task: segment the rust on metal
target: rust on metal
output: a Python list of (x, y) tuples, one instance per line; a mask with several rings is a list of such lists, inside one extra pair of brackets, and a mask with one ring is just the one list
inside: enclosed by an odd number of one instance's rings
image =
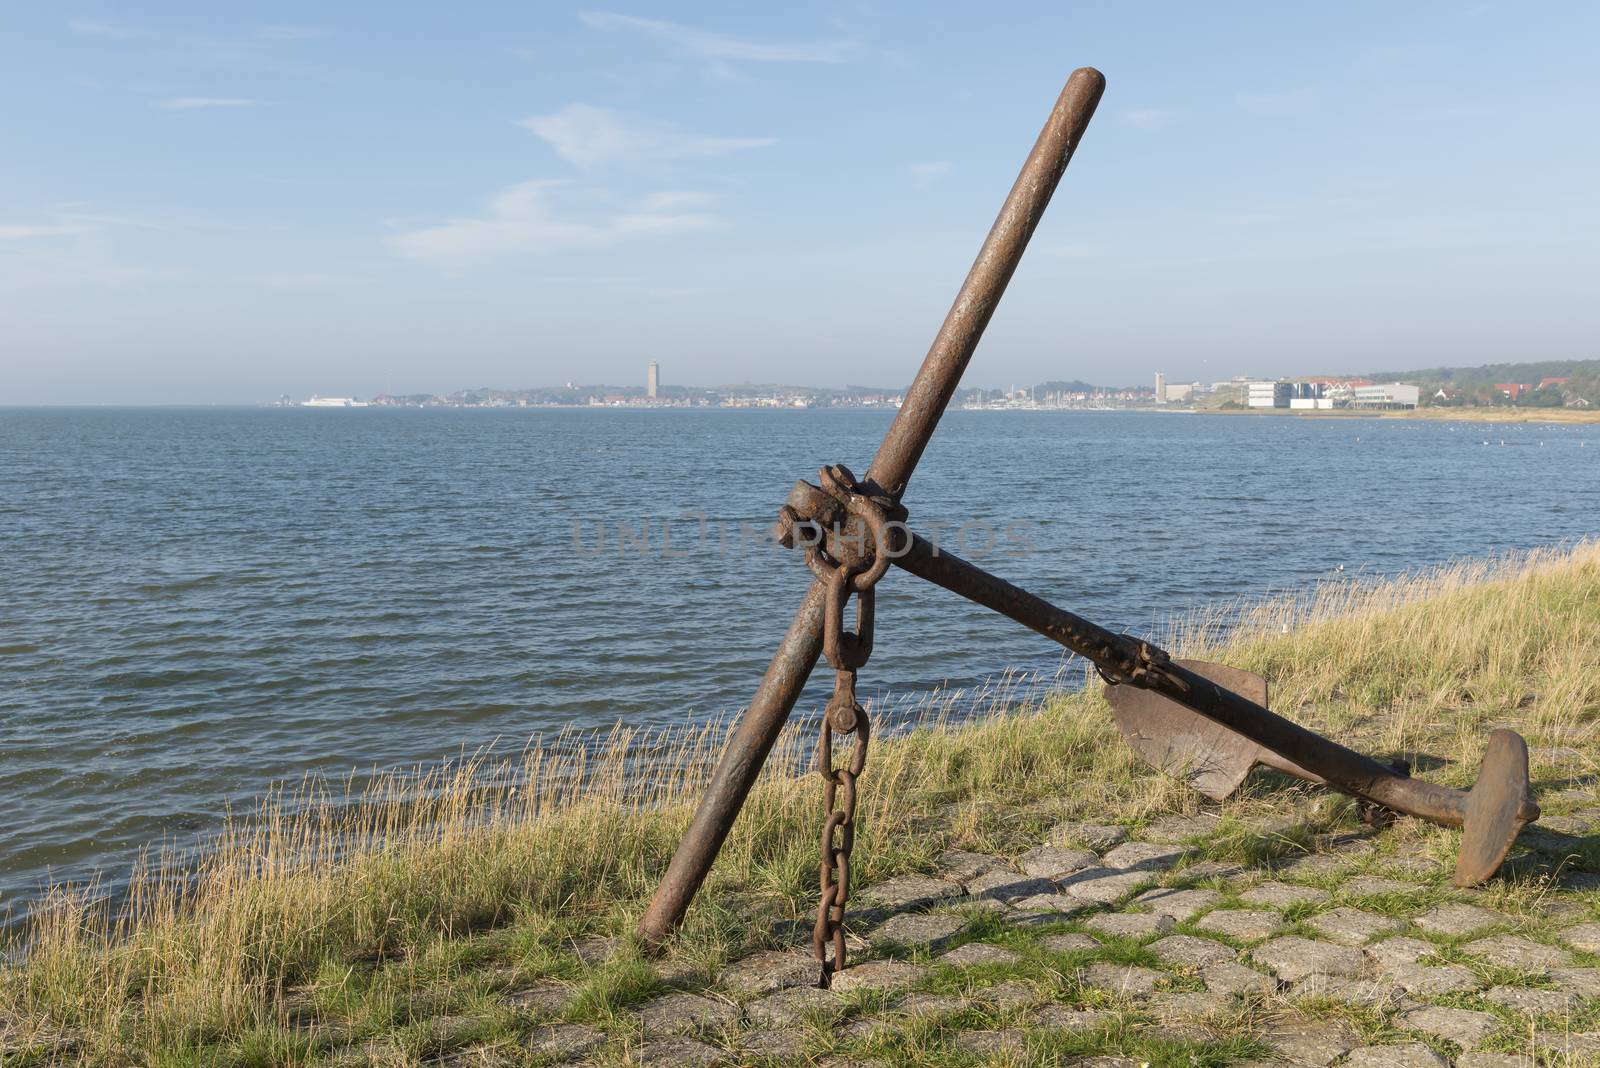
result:
[[(849, 895), (851, 858), (856, 830), (857, 783), (865, 768), (871, 721), (856, 695), (857, 671), (871, 659), (875, 587), (890, 565), (888, 524), (891, 511), (903, 519), (904, 509), (867, 489), (841, 464), (820, 469), (821, 489), (856, 522), (854, 553), (839, 548), (849, 540), (842, 526), (835, 526), (832, 544), (820, 533), (805, 548), (806, 565), (827, 589), (822, 653), (836, 673), (834, 692), (820, 719), (816, 767), (824, 781), (823, 822), (820, 839), (819, 900), (813, 935), (813, 948), (824, 987), (846, 965), (845, 910)], [(834, 767), (833, 750), (834, 735), (855, 736), (850, 759), (846, 767)], [(857, 603), (855, 632), (844, 631), (845, 607), (853, 594)], [(797, 518), (787, 504), (780, 512), (780, 518)], [(794, 530), (790, 541), (798, 543), (802, 532)]]
[[(1156, 691), (1126, 684), (1108, 685), (1106, 694), (1117, 726), (1130, 747), (1149, 764), (1169, 774), (1185, 779), (1189, 786), (1210, 799), (1220, 801), (1233, 793), (1257, 764), (1315, 783), (1322, 783), (1321, 778)], [(1269, 708), (1267, 679), (1241, 668), (1195, 660), (1181, 659), (1174, 663), (1251, 700), (1262, 708)]]
[(1457, 886), (1472, 886), (1487, 880), (1498, 870), (1523, 826), (1538, 818), (1539, 810), (1532, 797), (1528, 764), (1528, 752), (1525, 740), (1513, 731), (1499, 728), (1491, 733), (1478, 779), (1467, 798), (1463, 822), (1463, 834), (1454, 881)]
[[(1085, 66), (1070, 75), (917, 374), (866, 476), (868, 492), (898, 502), (1033, 232), (1092, 117), (1106, 85), (1103, 74)], [(647, 946), (660, 944), (680, 922), (704, 879), (821, 652), (826, 590), (815, 578), (725, 750), (690, 825), (638, 926), (639, 937)]]
[[(1410, 777), (1407, 770), (1378, 762), (1285, 719), (1206, 672), (1197, 671), (1147, 641), (1111, 631), (997, 577), (908, 531), (904, 551), (893, 554), (893, 565), (1019, 622), (1089, 660), (1106, 680), (1112, 693), (1121, 687), (1135, 688), (1192, 711), (1277, 759), (1274, 766), (1326, 784), (1374, 806), (1465, 830), (1458, 878), (1480, 882), (1492, 876), (1522, 827), (1540, 814), (1528, 788), (1525, 743), (1511, 731), (1495, 732), (1508, 738), (1491, 744), (1472, 794)], [(835, 499), (802, 481), (793, 487), (784, 509), (803, 523), (811, 523), (830, 539), (842, 517)]]
[[(1529, 787), (1526, 743), (1511, 731), (1495, 731), (1471, 793), (1410, 778), (1405, 767), (1387, 766), (1269, 711), (1265, 679), (1235, 667), (1174, 659), (1155, 643), (1101, 627), (935, 547), (909, 530), (901, 497), (1095, 109), (1105, 85), (1099, 72), (1083, 67), (1068, 79), (863, 479), (840, 464), (821, 468), (818, 485), (797, 481), (780, 511), (774, 534), (784, 546), (802, 549), (813, 581), (724, 753), (638, 929), (646, 945), (659, 945), (677, 924), (700, 886), (820, 655), (835, 671), (835, 687), (818, 727), (816, 768), (824, 781), (817, 912), (812, 941), (825, 985), (846, 962), (844, 925), (857, 820), (857, 786), (865, 768), (871, 721), (856, 695), (857, 674), (872, 655), (876, 586), (892, 565), (1025, 625), (1089, 660), (1104, 679), (1117, 725), (1136, 750), (1158, 768), (1181, 775), (1208, 797), (1226, 797), (1258, 763), (1331, 787), (1361, 800), (1375, 820), (1400, 812), (1465, 831), (1456, 876), (1458, 886), (1482, 882), (1496, 871), (1521, 828), (1540, 816)], [(835, 767), (835, 738), (854, 737), (848, 762)], [(844, 626), (850, 599), (855, 598), (855, 631)]]

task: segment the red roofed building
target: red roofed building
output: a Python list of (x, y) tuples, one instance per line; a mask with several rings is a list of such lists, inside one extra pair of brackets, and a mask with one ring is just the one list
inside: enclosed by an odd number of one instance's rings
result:
[(1543, 389), (1552, 386), (1565, 385), (1571, 380), (1567, 377), (1545, 377), (1538, 383), (1537, 389)]
[(1521, 393), (1530, 391), (1534, 388), (1530, 384), (1512, 383), (1496, 383), (1493, 388), (1513, 400), (1517, 400)]

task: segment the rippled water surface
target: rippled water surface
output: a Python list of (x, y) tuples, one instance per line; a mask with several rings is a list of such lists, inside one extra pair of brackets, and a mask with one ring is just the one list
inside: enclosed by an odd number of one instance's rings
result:
[[(0, 410), (0, 903), (24, 901), (46, 879), (122, 872), (139, 846), (165, 835), (185, 842), (278, 780), (427, 762), (566, 725), (662, 724), (730, 712), (747, 699), (809, 578), (799, 560), (760, 538), (790, 483), (832, 460), (864, 469), (890, 412), (291, 410)], [(907, 493), (913, 526), (1001, 574), (1111, 627), (1136, 630), (1185, 607), (1315, 582), (1336, 571), (1390, 573), (1443, 560), (1574, 539), (1595, 532), (1600, 446), (1597, 428), (1138, 414), (952, 412)], [(1046, 640), (893, 571), (879, 593), (876, 649), (862, 685), (900, 695), (983, 682), (1008, 668), (1053, 673), (1063, 658)], [(801, 705), (813, 709), (826, 698), (823, 679)]]

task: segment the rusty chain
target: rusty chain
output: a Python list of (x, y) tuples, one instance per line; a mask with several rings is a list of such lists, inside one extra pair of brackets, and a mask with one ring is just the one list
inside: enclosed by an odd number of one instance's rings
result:
[[(807, 567), (826, 585), (823, 654), (836, 673), (834, 692), (824, 711), (815, 756), (815, 768), (824, 781), (824, 820), (820, 831), (819, 900), (812, 941), (825, 986), (846, 963), (844, 912), (849, 897), (850, 865), (856, 826), (857, 782), (865, 767), (871, 724), (856, 695), (857, 670), (866, 664), (872, 651), (875, 587), (891, 562), (888, 524), (895, 502), (869, 494), (844, 465), (831, 465), (819, 471), (819, 484), (862, 524), (860, 544), (865, 553), (867, 534), (871, 537), (872, 557), (853, 562), (829, 554), (819, 526), (785, 506), (779, 516), (792, 529), (809, 522), (817, 539), (805, 545)], [(833, 746), (835, 734), (855, 736), (848, 764), (835, 768)], [(843, 624), (850, 597), (856, 600), (855, 630), (847, 631)]]

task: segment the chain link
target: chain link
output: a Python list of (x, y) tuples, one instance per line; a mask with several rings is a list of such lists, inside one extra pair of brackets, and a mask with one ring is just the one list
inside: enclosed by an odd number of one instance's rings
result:
[[(824, 783), (824, 819), (820, 833), (819, 900), (812, 941), (814, 954), (821, 967), (824, 986), (830, 984), (832, 976), (846, 966), (844, 915), (849, 896), (850, 864), (856, 829), (857, 781), (865, 769), (871, 722), (856, 695), (857, 670), (868, 662), (872, 648), (875, 600), (874, 587), (890, 563), (886, 510), (882, 501), (863, 495), (853, 475), (840, 464), (820, 471), (821, 486), (841, 501), (873, 539), (874, 558), (854, 566), (829, 556), (820, 542), (807, 548), (807, 566), (828, 585), (822, 651), (836, 673), (834, 693), (823, 714), (816, 752), (816, 768)], [(834, 734), (854, 736), (848, 764), (834, 767)], [(844, 614), (852, 595), (856, 601), (855, 631), (844, 630)]]

